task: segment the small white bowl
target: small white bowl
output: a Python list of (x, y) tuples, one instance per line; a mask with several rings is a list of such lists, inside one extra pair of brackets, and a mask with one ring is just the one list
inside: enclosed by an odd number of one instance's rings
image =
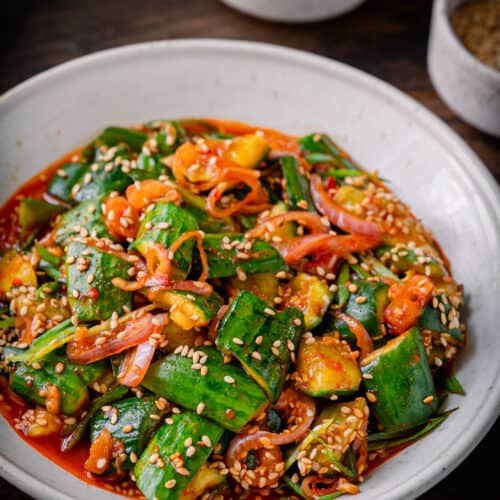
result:
[(339, 16), (361, 5), (366, 0), (220, 0), (226, 5), (246, 14), (265, 20), (290, 23), (315, 22)]
[(427, 60), (429, 73), (436, 90), (445, 103), (466, 122), (484, 132), (500, 137), (500, 72), (479, 61), (473, 54), (468, 51), (455, 34), (450, 22), (450, 15), (457, 6), (461, 4), (464, 0), (435, 0), (433, 10), (430, 37)]

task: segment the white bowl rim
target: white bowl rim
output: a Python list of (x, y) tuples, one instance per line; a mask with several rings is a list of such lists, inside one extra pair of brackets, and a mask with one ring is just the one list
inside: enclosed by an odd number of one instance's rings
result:
[[(482, 62), (467, 49), (461, 41), (451, 25), (450, 13), (447, 12), (447, 8), (449, 0), (436, 0), (434, 7), (435, 15), (442, 19), (444, 21), (445, 29), (449, 38), (457, 49), (475, 69), (487, 77), (500, 81), (500, 71)], [(463, 2), (461, 4), (457, 5), (455, 9), (459, 7)]]
[[(437, 139), (445, 144), (451, 156), (466, 158), (472, 168), (464, 172), (494, 216), (500, 232), (500, 188), (491, 173), (466, 143), (438, 117), (421, 104), (391, 85), (369, 74), (340, 62), (303, 51), (270, 44), (237, 40), (201, 39), (182, 39), (162, 40), (121, 46), (93, 53), (56, 66), (26, 80), (0, 96), (0, 113), (3, 106), (12, 105), (50, 80), (97, 63), (111, 63), (116, 59), (150, 51), (181, 50), (251, 52), (300, 63), (352, 81), (377, 93), (390, 104), (411, 115), (418, 126), (426, 128)], [(500, 414), (500, 366), (486, 398), (481, 404), (481, 413), (475, 418), (468, 431), (457, 437), (452, 446), (446, 450), (450, 460), (441, 459), (420, 470), (409, 480), (391, 491), (391, 498), (408, 498), (408, 494), (417, 495), (426, 491), (446, 476), (465, 459), (493, 425)], [(69, 500), (64, 493), (23, 471), (0, 454), (0, 473), (9, 481), (30, 494), (58, 500)], [(497, 293), (500, 303), (500, 289)]]

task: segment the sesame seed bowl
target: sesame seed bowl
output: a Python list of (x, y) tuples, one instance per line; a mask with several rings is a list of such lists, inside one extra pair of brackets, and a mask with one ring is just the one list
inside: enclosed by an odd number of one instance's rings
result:
[[(44, 166), (91, 139), (100, 130), (111, 124), (136, 124), (154, 117), (209, 116), (239, 120), (300, 134), (313, 130), (326, 131), (368, 169), (378, 169), (383, 177), (391, 180), (391, 188), (403, 198), (434, 233), (452, 262), (455, 278), (465, 286), (468, 311), (468, 343), (459, 358), (455, 371), (466, 391), (465, 397), (451, 396), (446, 408), (460, 407), (434, 432), (368, 474), (358, 499), (405, 499), (419, 496), (457, 466), (483, 437), (500, 413), (500, 383), (498, 357), (500, 339), (496, 331), (496, 312), (500, 297), (500, 193), (494, 180), (468, 146), (428, 110), (390, 86), (349, 66), (301, 52), (263, 44), (210, 40), (182, 40), (133, 45), (97, 53), (54, 68), (16, 87), (0, 98), (0, 169), (2, 176), (0, 199), (3, 203), (18, 186), (41, 170)], [(92, 495), (96, 500), (113, 498), (113, 494), (79, 480), (32, 449), (0, 418), (0, 474), (34, 497), (42, 499), (82, 499)]]

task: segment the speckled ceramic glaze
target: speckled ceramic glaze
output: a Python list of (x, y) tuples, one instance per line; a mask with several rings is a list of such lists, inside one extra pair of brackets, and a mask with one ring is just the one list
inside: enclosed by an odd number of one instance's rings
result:
[(433, 10), (430, 39), (428, 49), (428, 68), (431, 79), (438, 93), (448, 106), (469, 124), (485, 132), (500, 137), (500, 72), (484, 64), (474, 57), (462, 44), (452, 29), (449, 18), (450, 14), (464, 0), (435, 0)]
[[(366, 167), (379, 169), (383, 177), (390, 179), (393, 190), (404, 199), (433, 231), (451, 259), (457, 279), (465, 284), (469, 312), (470, 340), (459, 359), (457, 370), (468, 396), (450, 398), (449, 407), (461, 406), (435, 433), (401, 453), (371, 474), (363, 485), (359, 499), (411, 499), (432, 486), (466, 457), (497, 418), (500, 408), (500, 336), (498, 332), (498, 306), (500, 302), (500, 195), (495, 181), (471, 150), (444, 124), (416, 102), (381, 81), (345, 65), (305, 53), (267, 45), (227, 41), (187, 40), (161, 42), (125, 47), (81, 58), (35, 77), (0, 98), (0, 200), (5, 200), (16, 187), (50, 162), (92, 138), (109, 124), (134, 124), (151, 118), (212, 116), (270, 126), (292, 133), (326, 131)], [(72, 498), (101, 500), (112, 498), (111, 494), (82, 483), (32, 450), (0, 419), (0, 474), (37, 498), (55, 500)]]

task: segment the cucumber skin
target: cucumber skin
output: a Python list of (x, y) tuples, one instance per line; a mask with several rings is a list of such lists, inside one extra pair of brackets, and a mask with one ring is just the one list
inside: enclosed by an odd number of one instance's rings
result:
[[(421, 329), (425, 329), (440, 332), (447, 332), (451, 337), (460, 342), (464, 342), (464, 335), (460, 328), (450, 329), (442, 324), (440, 319), (441, 313), (439, 308), (434, 309), (431, 304), (427, 304), (424, 309), (419, 319), (418, 325)], [(445, 315), (447, 316), (451, 308), (451, 307), (448, 301), (442, 301), (443, 294), (436, 295), (438, 303), (443, 305)]]
[(86, 385), (79, 376), (70, 370), (66, 370), (63, 375), (55, 373), (55, 362), (50, 363), (45, 363), (41, 369), (37, 370), (23, 363), (16, 364), (15, 370), (10, 373), (9, 384), (13, 391), (22, 396), (33, 403), (45, 406), (46, 398), (40, 396), (39, 391), (45, 388), (47, 384), (57, 386), (60, 392), (61, 413), (69, 416), (76, 414), (88, 400), (88, 390)]
[(88, 164), (84, 163), (69, 163), (59, 169), (67, 174), (64, 177), (59, 175), (56, 171), (50, 182), (47, 191), (50, 195), (63, 201), (73, 204), (75, 203), (71, 194), (73, 187), (88, 169)]
[(113, 239), (106, 227), (104, 223), (100, 199), (85, 201), (71, 209), (62, 215), (55, 229), (56, 233), (55, 241), (58, 245), (65, 246), (72, 237), (79, 236), (79, 232), (74, 229), (75, 225), (86, 229), (91, 236), (94, 232), (97, 238), (106, 238)]
[[(375, 403), (370, 403), (371, 408), (379, 423), (383, 425), (384, 429), (396, 429), (414, 425), (424, 422), (438, 410), (438, 400), (432, 374), (427, 359), (426, 351), (417, 328), (413, 328), (392, 340), (383, 347), (376, 350), (361, 362), (361, 370), (364, 375), (369, 374), (374, 378), (370, 379), (363, 378), (363, 385), (366, 390), (374, 393), (377, 399)], [(429, 404), (423, 403), (424, 398), (433, 395), (433, 402)]]
[[(151, 440), (135, 466), (134, 471), (137, 485), (148, 500), (175, 500), (182, 498), (181, 494), (199, 469), (205, 462), (222, 436), (223, 429), (216, 424), (201, 417), (192, 412), (185, 412), (180, 414), (172, 414), (173, 423), (170, 425), (165, 423), (161, 426)], [(184, 467), (191, 473), (185, 476), (177, 473), (169, 457), (177, 452), (184, 460)], [(153, 453), (158, 453), (165, 464), (164, 469), (150, 463), (149, 459)], [(187, 448), (184, 443), (187, 438), (191, 438), (196, 450), (195, 454), (190, 457), (185, 456)], [(210, 447), (198, 445), (204, 435), (208, 436), (212, 445)], [(173, 478), (176, 482), (174, 488), (165, 488), (165, 483)]]
[(250, 259), (236, 259), (236, 249), (227, 250), (222, 247), (222, 240), (225, 236), (231, 241), (245, 241), (243, 234), (231, 233), (221, 233), (219, 234), (206, 234), (203, 240), (203, 246), (207, 256), (209, 272), (209, 279), (229, 277), (237, 275), (237, 269), (238, 267), (247, 274), (264, 273), (269, 272), (274, 273), (288, 270), (288, 267), (277, 250), (267, 243), (261, 240), (254, 240), (250, 252), (244, 252), (250, 255)]
[[(196, 349), (208, 355), (208, 359), (205, 365), (208, 369), (206, 376), (201, 376), (200, 371), (191, 368), (193, 362), (191, 358), (182, 356), (178, 354), (171, 354), (151, 365), (142, 383), (145, 388), (179, 405), (192, 410), (196, 410), (199, 403), (203, 402), (205, 406), (202, 416), (213, 420), (223, 427), (234, 432), (239, 432), (247, 422), (251, 420), (267, 403), (267, 398), (259, 386), (239, 367), (229, 363), (225, 364), (221, 353), (214, 348), (209, 347)], [(234, 385), (224, 381), (224, 376), (231, 376), (235, 381)]]
[[(78, 241), (73, 241), (68, 245), (67, 257), (75, 257), (76, 261), (72, 264), (66, 263), (66, 279), (69, 303), (74, 314), (82, 321), (104, 320), (109, 318), (114, 311), (121, 313), (123, 305), (132, 308), (132, 293), (120, 290), (111, 283), (112, 278), (117, 277), (129, 280), (128, 271), (130, 264), (116, 256), (102, 251)], [(83, 257), (90, 261), (87, 271), (78, 271), (78, 257)], [(98, 296), (95, 300), (89, 296), (89, 292), (92, 287), (98, 290)], [(91, 273), (94, 277), (93, 283), (89, 284), (86, 279)], [(81, 295), (77, 298), (73, 297), (73, 290), (77, 290)]]
[(299, 164), (296, 158), (289, 156), (285, 156), (279, 159), (282, 168), (284, 179), (286, 183), (288, 198), (290, 205), (295, 209), (304, 210), (304, 207), (297, 206), (299, 202), (304, 201), (307, 203), (306, 211), (315, 212), (316, 211), (310, 192), (308, 180), (299, 172)]
[[(235, 298), (219, 326), (216, 344), (219, 349), (232, 354), (240, 361), (247, 372), (262, 388), (272, 402), (276, 402), (279, 398), (284, 386), (286, 374), (290, 365), (290, 352), (287, 346), (287, 340), (291, 340), (296, 348), (303, 332), (303, 314), (298, 308), (288, 308), (271, 316), (263, 312), (270, 307), (264, 301), (248, 291), (242, 290)], [(279, 355), (277, 358), (271, 351), (272, 344), (279, 339), (281, 343), (278, 349)], [(261, 353), (261, 360), (256, 360), (251, 356), (254, 351)], [(235, 337), (243, 341), (244, 345), (239, 345), (232, 342)], [(262, 342), (259, 346), (255, 340), (258, 336), (262, 336)], [(296, 319), (300, 319), (301, 325), (293, 324)]]
[[(97, 412), (91, 420), (90, 427), (90, 439), (92, 443), (95, 440), (104, 428), (108, 429), (112, 437), (122, 442), (124, 446), (127, 459), (119, 466), (123, 470), (129, 470), (134, 467), (129, 458), (130, 453), (133, 452), (138, 456), (142, 453), (152, 435), (161, 424), (161, 418), (166, 415), (167, 411), (158, 410), (155, 404), (155, 396), (149, 396), (140, 399), (136, 397), (129, 398), (113, 403), (112, 406), (118, 410), (118, 419), (116, 424), (112, 424), (109, 418), (102, 412)], [(128, 424), (133, 425), (133, 431), (126, 433), (122, 431), (123, 427)], [(158, 415), (160, 419), (156, 420), (150, 418), (150, 415)], [(106, 472), (115, 472), (114, 469)]]
[[(195, 218), (185, 209), (177, 207), (174, 203), (168, 202), (159, 202), (154, 205), (153, 210), (147, 212), (140, 226), (137, 237), (130, 247), (130, 249), (138, 250), (143, 255), (145, 255), (148, 247), (153, 243), (158, 243), (166, 248), (168, 248), (185, 232), (199, 229)], [(187, 275), (191, 267), (194, 240), (190, 239), (183, 243), (179, 249), (175, 252), (176, 269), (179, 275), (176, 279), (184, 279)], [(170, 223), (169, 229), (160, 229), (156, 226), (160, 223)], [(151, 228), (147, 230), (148, 223), (152, 224)]]
[[(388, 301), (387, 295), (388, 291), (388, 287), (385, 283), (377, 282), (369, 282), (362, 280), (356, 280), (352, 282), (358, 285), (358, 292), (350, 294), (348, 301), (343, 311), (350, 315), (362, 323), (372, 338), (378, 338), (382, 336), (381, 324), (383, 323), (383, 310)], [(334, 320), (334, 329), (338, 330), (341, 336), (351, 341), (355, 338), (345, 323), (339, 320)], [(367, 299), (363, 304), (357, 304), (356, 299), (361, 296)]]

